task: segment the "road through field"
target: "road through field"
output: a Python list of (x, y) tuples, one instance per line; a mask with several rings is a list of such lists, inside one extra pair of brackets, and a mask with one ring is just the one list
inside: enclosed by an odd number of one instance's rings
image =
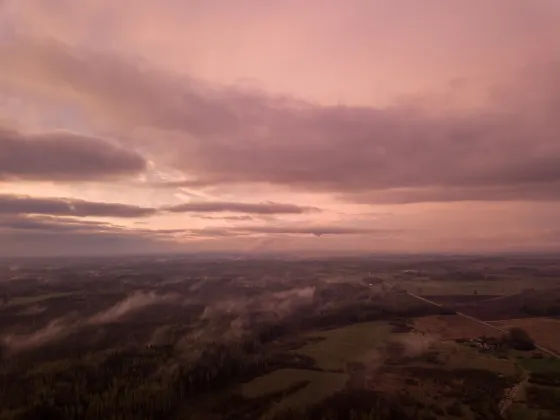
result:
[[(504, 329), (495, 326), (489, 323), (460, 312), (455, 313), (460, 316), (471, 320), (478, 323), (499, 331), (503, 333), (507, 333), (508, 331)], [(549, 349), (542, 346), (535, 342), (535, 347), (542, 352), (556, 358), (560, 358), (560, 355), (553, 351)], [(435, 306), (442, 307), (442, 305), (430, 300), (410, 292), (406, 291), (407, 294), (415, 298)], [(391, 287), (389, 284), (385, 283), (387, 286)]]
[[(503, 333), (507, 333), (508, 331), (504, 329), (495, 326), (487, 322), (473, 317), (464, 313), (456, 312), (456, 314), (460, 316), (486, 326), (495, 330), (499, 331)], [(560, 359), (560, 355), (552, 350), (542, 346), (535, 342), (535, 347), (542, 352), (552, 357)], [(410, 296), (423, 301), (429, 304), (439, 307), (445, 306), (428, 299), (410, 292), (407, 290), (403, 290)], [(383, 280), (383, 284), (390, 289), (395, 287)], [(371, 289), (372, 285), (369, 286)], [(453, 307), (449, 306), (451, 308)]]

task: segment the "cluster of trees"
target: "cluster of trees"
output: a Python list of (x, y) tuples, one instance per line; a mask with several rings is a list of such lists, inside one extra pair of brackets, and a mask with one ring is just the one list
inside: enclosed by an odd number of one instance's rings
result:
[(535, 344), (533, 340), (525, 330), (521, 328), (515, 327), (510, 329), (504, 338), (504, 342), (510, 347), (517, 350), (524, 351), (529, 351), (535, 349)]

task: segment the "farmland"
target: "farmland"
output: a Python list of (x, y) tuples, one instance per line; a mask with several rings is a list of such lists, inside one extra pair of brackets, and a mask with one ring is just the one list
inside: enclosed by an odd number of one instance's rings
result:
[(558, 350), (560, 303), (560, 263), (554, 259), (488, 258), (425, 258), (399, 257), (285, 261), (281, 260), (193, 261), (179, 257), (157, 261), (149, 259), (49, 262), (49, 270), (37, 264), (2, 271), (0, 316), (0, 420), (39, 418), (80, 419), (176, 418), (181, 419), (337, 419), (360, 418), (395, 419), (447, 419), (558, 418), (560, 414), (554, 405), (560, 385), (560, 360), (524, 341), (522, 349), (507, 337), (510, 328), (518, 327), (540, 346)]
[(435, 316), (428, 316), (414, 319), (414, 324), (415, 328), (426, 333), (448, 340), (464, 339), (483, 336), (486, 335), (496, 337), (501, 336), (501, 332), (457, 315), (447, 315), (445, 316), (437, 315)]
[(516, 327), (522, 328), (528, 332), (535, 340), (544, 346), (560, 354), (560, 319), (556, 318), (524, 318), (520, 319), (512, 319), (501, 321), (494, 321), (492, 324), (505, 329)]

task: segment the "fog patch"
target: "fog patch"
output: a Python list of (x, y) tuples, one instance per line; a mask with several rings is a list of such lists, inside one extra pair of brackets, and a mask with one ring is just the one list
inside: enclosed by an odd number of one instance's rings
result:
[(13, 354), (43, 346), (57, 340), (62, 339), (79, 330), (87, 326), (100, 325), (114, 322), (127, 314), (140, 310), (149, 306), (157, 304), (177, 302), (180, 296), (174, 294), (159, 295), (153, 292), (147, 292), (136, 292), (122, 300), (110, 308), (97, 313), (88, 318), (81, 320), (70, 320), (69, 317), (64, 317), (53, 320), (48, 325), (41, 329), (29, 334), (11, 334), (0, 336), (0, 342), (7, 350), (8, 354)]
[(46, 311), (47, 307), (39, 305), (32, 305), (19, 312), (18, 315), (22, 316), (26, 316), (37, 315), (42, 313)]
[(410, 334), (406, 334), (393, 338), (392, 343), (402, 346), (403, 356), (408, 357), (416, 357), (424, 354), (429, 351), (433, 344), (441, 340), (438, 336), (431, 334), (424, 334), (412, 333)]
[(272, 325), (292, 315), (297, 311), (309, 306), (314, 302), (315, 294), (315, 287), (305, 287), (276, 292), (270, 292), (254, 297), (242, 297), (223, 300), (206, 306), (197, 323), (189, 333), (183, 336), (178, 345), (184, 354), (188, 354), (190, 358), (194, 358), (201, 353), (201, 349), (207, 344), (224, 343), (232, 343), (237, 342), (251, 335), (261, 326)]
[(159, 295), (153, 292), (146, 293), (144, 292), (135, 292), (130, 296), (119, 302), (112, 307), (96, 314), (87, 319), (86, 323), (90, 325), (96, 325), (109, 323), (117, 320), (127, 314), (152, 305), (177, 301), (178, 296), (174, 294)]
[(157, 346), (166, 344), (168, 341), (168, 336), (171, 330), (171, 326), (168, 325), (159, 327), (154, 330), (146, 344), (146, 346)]
[(305, 288), (297, 288), (279, 292), (271, 293), (249, 298), (241, 298), (225, 300), (207, 306), (200, 318), (206, 320), (226, 315), (237, 316), (250, 315), (256, 313), (264, 312), (282, 317), (288, 316), (297, 308), (312, 303), (315, 292), (315, 287), (307, 287)]
[(27, 335), (18, 335), (12, 334), (3, 336), (1, 342), (7, 349), (9, 353), (16, 353), (42, 346), (48, 343), (66, 336), (74, 331), (74, 326), (65, 318), (59, 318), (52, 321), (46, 326), (39, 330)]

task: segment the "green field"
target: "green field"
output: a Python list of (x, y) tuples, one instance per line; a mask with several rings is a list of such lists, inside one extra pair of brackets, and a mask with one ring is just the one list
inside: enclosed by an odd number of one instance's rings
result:
[(347, 327), (309, 334), (306, 336), (316, 338), (317, 336), (325, 339), (322, 341), (307, 345), (297, 350), (297, 353), (303, 354), (312, 357), (321, 369), (329, 371), (344, 371), (347, 362), (367, 362), (369, 357), (380, 345), (384, 344), (391, 331), (392, 327), (388, 323), (382, 322), (368, 322), (364, 323), (356, 324)]
[(255, 379), (245, 384), (241, 385), (241, 394), (246, 398), (255, 398), (278, 392), (285, 390), (299, 382), (306, 381), (309, 383), (294, 393), (284, 398), (279, 402), (272, 406), (266, 417), (288, 409), (298, 409), (306, 407), (320, 401), (338, 391), (344, 388), (346, 382), (348, 377), (344, 374), (295, 369), (281, 369), (261, 377)]
[(446, 369), (480, 369), (494, 372), (505, 375), (514, 375), (520, 372), (513, 361), (508, 359), (501, 359), (489, 354), (484, 354), (477, 350), (466, 346), (451, 342), (446, 342), (444, 347), (448, 347), (446, 351), (440, 351), (440, 358), (444, 361)]
[(17, 306), (21, 306), (39, 303), (48, 300), (68, 296), (73, 293), (66, 293), (62, 292), (60, 293), (50, 293), (38, 295), (30, 296), (14, 297), (7, 303), (6, 307)]
[(540, 359), (520, 357), (518, 361), (521, 366), (530, 372), (537, 373), (549, 373), (556, 372), (560, 373), (560, 359), (548, 357)]
[(387, 322), (368, 322), (335, 329), (305, 334), (303, 338), (322, 338), (322, 340), (308, 344), (293, 351), (313, 358), (321, 371), (298, 369), (281, 369), (268, 374), (241, 385), (240, 390), (241, 395), (246, 398), (256, 398), (280, 392), (305, 381), (307, 385), (285, 397), (279, 402), (273, 405), (265, 417), (269, 417), (287, 409), (299, 409), (307, 407), (322, 400), (332, 394), (343, 389), (350, 376), (345, 373), (347, 362), (359, 362), (366, 363), (374, 350), (385, 343), (391, 332), (392, 327)]

